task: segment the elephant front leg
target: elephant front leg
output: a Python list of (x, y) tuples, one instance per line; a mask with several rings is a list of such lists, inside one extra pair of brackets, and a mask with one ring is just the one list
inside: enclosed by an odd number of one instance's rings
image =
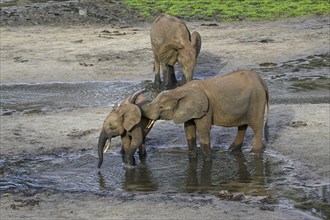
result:
[(160, 69), (160, 65), (159, 61), (156, 61), (155, 59), (154, 66), (154, 72), (155, 74), (154, 83), (156, 86), (160, 86), (161, 84)]
[(130, 150), (126, 152), (123, 158), (124, 161), (122, 161), (126, 164), (134, 166), (136, 165), (135, 159), (134, 155), (135, 151), (132, 151)]
[(170, 89), (175, 87), (177, 83), (177, 79), (176, 79), (174, 70), (174, 66), (166, 64), (164, 64), (162, 65), (163, 75), (163, 85), (166, 89)]
[(248, 125), (241, 125), (243, 126), (238, 126), (238, 128), (236, 136), (234, 142), (230, 145), (229, 150), (234, 151), (240, 151), (243, 144), (243, 142), (246, 132)]
[(139, 153), (139, 157), (140, 161), (144, 161), (147, 153), (146, 152), (144, 140), (143, 142), (140, 146), (139, 148), (139, 152), (137, 153)]
[(188, 154), (190, 158), (195, 158), (197, 157), (197, 153), (196, 148), (197, 148), (196, 143), (196, 127), (194, 122), (192, 121), (188, 121), (184, 123), (184, 128), (187, 142), (188, 146)]
[(170, 65), (168, 67), (170, 82), (169, 81), (170, 87), (171, 88), (177, 87), (176, 86), (178, 82), (175, 75), (175, 71), (174, 66)]
[(124, 157), (125, 153), (125, 148), (127, 151), (127, 148), (128, 150), (131, 143), (131, 140), (127, 133), (128, 132), (124, 132), (124, 133), (121, 137), (122, 143), (122, 147), (120, 152), (123, 157)]

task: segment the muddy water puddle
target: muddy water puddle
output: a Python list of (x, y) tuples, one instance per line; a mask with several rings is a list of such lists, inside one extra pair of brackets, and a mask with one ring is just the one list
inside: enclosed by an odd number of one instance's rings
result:
[(59, 152), (41, 155), (19, 155), (12, 157), (0, 157), (0, 193), (44, 190), (52, 192), (86, 192), (104, 195), (121, 192), (129, 192), (190, 193), (198, 193), (219, 195), (225, 199), (231, 199), (239, 201), (250, 196), (258, 196), (268, 198), (274, 203), (292, 204), (299, 208), (312, 212), (320, 217), (329, 216), (330, 200), (330, 185), (317, 183), (313, 184), (304, 182), (295, 172), (293, 163), (273, 152), (268, 151), (261, 157), (255, 157), (245, 153), (232, 154), (220, 148), (213, 149), (214, 158), (212, 162), (204, 162), (200, 153), (196, 160), (188, 159), (186, 149), (181, 147), (149, 149), (147, 159), (139, 163), (134, 167), (128, 167), (122, 164), (121, 156), (116, 150), (106, 154), (104, 163), (101, 169), (96, 169), (97, 157), (95, 152), (84, 150), (78, 153)]

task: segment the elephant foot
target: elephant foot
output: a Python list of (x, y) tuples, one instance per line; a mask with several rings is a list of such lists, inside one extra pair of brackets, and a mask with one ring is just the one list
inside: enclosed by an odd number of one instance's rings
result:
[(148, 152), (144, 151), (139, 152), (141, 151), (138, 152), (139, 156), (139, 159), (142, 160), (146, 158), (147, 153)]
[(122, 156), (125, 155), (125, 151), (124, 148), (121, 148), (120, 153)]
[(256, 148), (258, 149), (252, 148), (250, 152), (251, 155), (257, 156), (261, 156), (262, 152), (263, 154), (263, 149), (261, 148)]
[(161, 84), (161, 80), (160, 75), (157, 75), (156, 73), (154, 80), (154, 85), (159, 87)]
[(204, 155), (204, 161), (209, 162), (212, 160), (212, 155), (211, 154), (209, 155)]
[(189, 158), (193, 159), (197, 158), (197, 154), (196, 151), (189, 151), (188, 154)]
[(212, 151), (210, 146), (208, 145), (210, 144), (201, 144), (201, 146), (204, 158), (205, 161), (209, 161), (212, 160)]
[(237, 145), (233, 143), (232, 143), (229, 148), (228, 150), (233, 151), (231, 152), (236, 152), (241, 151), (242, 145), (244, 144), (239, 144)]
[(128, 165), (135, 166), (136, 165), (135, 158), (133, 155), (129, 156), (125, 155), (123, 158), (123, 162)]

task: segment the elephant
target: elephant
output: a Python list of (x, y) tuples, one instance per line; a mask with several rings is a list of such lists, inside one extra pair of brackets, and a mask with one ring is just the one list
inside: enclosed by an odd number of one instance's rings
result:
[(210, 132), (211, 126), (215, 125), (229, 127), (239, 127), (235, 138), (229, 149), (233, 151), (240, 151), (242, 146), (243, 141), (248, 125), (252, 128), (254, 135), (254, 144), (251, 153), (258, 155), (263, 151), (262, 138), (265, 110), (267, 104), (267, 119), (264, 128), (265, 139), (268, 140), (269, 95), (267, 86), (265, 82), (256, 72), (247, 70), (239, 70), (227, 74), (201, 80), (194, 80), (172, 90), (166, 90), (158, 94), (156, 98), (149, 103), (141, 106), (142, 114), (150, 119), (157, 120), (161, 119), (166, 120), (173, 120), (174, 123), (179, 124), (184, 123), (184, 129), (190, 158), (196, 158), (196, 132), (197, 130), (199, 140), (205, 161), (211, 161)]
[[(183, 74), (181, 84), (183, 84), (193, 79), (193, 73), (201, 47), (201, 38), (199, 32), (194, 32), (191, 34), (184, 22), (177, 18), (166, 14), (160, 14), (153, 23), (150, 32), (151, 44), (154, 57), (154, 69), (155, 75), (154, 84), (158, 86), (162, 85), (167, 88), (173, 88), (177, 85), (177, 80), (175, 76), (174, 67), (175, 63), (179, 62), (183, 70)], [(163, 77), (164, 82), (161, 85), (160, 66), (162, 67)]]
[[(145, 140), (146, 136), (152, 128), (152, 124), (148, 125), (151, 121), (147, 118), (142, 116), (139, 106), (150, 102), (142, 96), (138, 96), (142, 93), (136, 93), (127, 98), (119, 107), (115, 105), (112, 111), (108, 115), (104, 121), (102, 129), (99, 136), (98, 145), (98, 153), (99, 159), (98, 164), (98, 168), (100, 168), (103, 162), (103, 155), (107, 150), (111, 142), (111, 139), (117, 136), (121, 136), (122, 143), (122, 147), (121, 152), (123, 156), (124, 162), (130, 165), (135, 165), (135, 161), (134, 154), (139, 147), (139, 153), (140, 159), (144, 158), (146, 154), (145, 145)], [(109, 140), (108, 146), (104, 149), (106, 145), (107, 140)]]

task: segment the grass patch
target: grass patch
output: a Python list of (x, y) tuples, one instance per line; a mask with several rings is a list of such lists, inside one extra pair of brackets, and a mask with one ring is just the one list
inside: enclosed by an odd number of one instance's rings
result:
[(165, 0), (122, 0), (134, 10), (138, 10), (140, 14), (148, 19), (153, 19), (160, 13), (165, 13), (187, 19), (188, 20), (200, 19), (209, 20), (228, 21), (247, 20), (253, 21), (264, 20), (272, 20), (282, 18), (307, 16), (308, 15), (313, 15), (330, 14), (330, 0), (247, 0), (177, 0), (173, 1)]

